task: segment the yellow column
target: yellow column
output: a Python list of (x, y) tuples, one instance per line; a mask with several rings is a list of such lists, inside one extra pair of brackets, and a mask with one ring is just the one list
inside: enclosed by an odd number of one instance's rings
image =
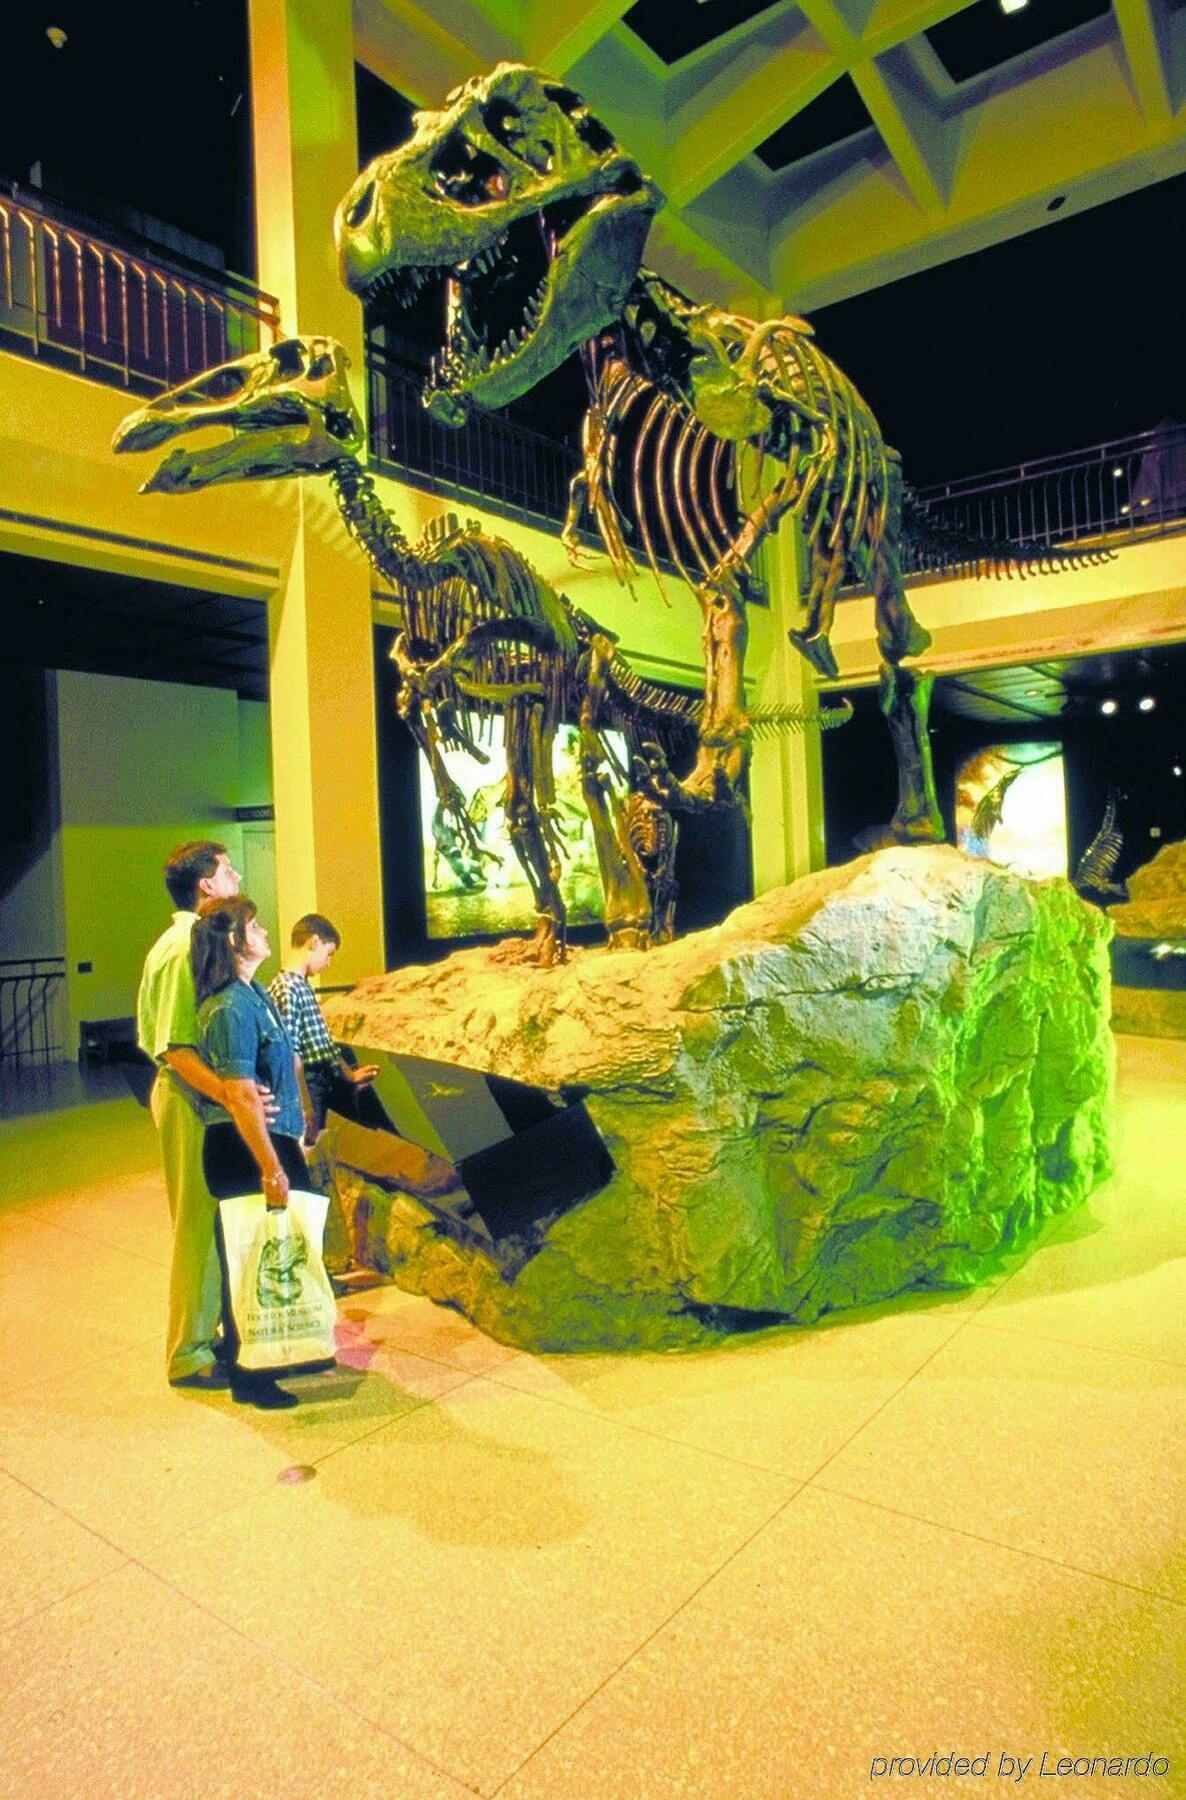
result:
[[(270, 608), (272, 741), (279, 915), (284, 935), (295, 918), (312, 909), (329, 915), (343, 935), (333, 979), (353, 980), (384, 965), (369, 567), (332, 512), (324, 477), (296, 483), (291, 548)], [(285, 332), (329, 335), (341, 341), (352, 361), (356, 403), (364, 404), (362, 310), (337, 279), (332, 238), (333, 209), (357, 172), (352, 15), (348, 0), (249, 0), (259, 284), (278, 298)]]
[[(751, 766), (754, 890), (760, 894), (823, 866), (825, 853), (820, 735), (817, 729), (762, 737), (755, 743)], [(798, 617), (802, 575), (802, 546), (797, 522), (787, 518), (765, 551), (770, 604), (768, 617), (761, 622), (770, 632), (765, 668), (755, 693), (750, 696), (751, 709), (789, 704), (816, 712), (818, 703), (812, 671), (788, 640), (787, 633)]]

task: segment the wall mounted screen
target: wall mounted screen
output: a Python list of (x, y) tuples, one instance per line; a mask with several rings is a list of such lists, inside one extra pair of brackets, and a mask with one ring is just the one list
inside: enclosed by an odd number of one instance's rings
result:
[(985, 747), (966, 758), (956, 774), (956, 836), (959, 847), (1023, 875), (1037, 878), (1067, 874), (1067, 837), (1064, 759), (1060, 745), (1022, 742)]
[[(483, 766), (463, 751), (446, 752), (446, 769), (466, 797), (484, 855), (476, 859), (439, 811), (432, 775), (423, 753), (418, 759), (423, 867), (428, 937), (435, 940), (532, 930), (536, 921), (532, 892), (511, 844), (502, 803), (506, 780), (506, 761), (501, 720), (495, 720), (480, 746), (490, 760)], [(554, 761), (556, 822), (565, 853), (561, 887), (571, 925), (601, 921), (603, 900), (592, 831), (582, 801), (577, 728), (562, 725), (556, 735)], [(623, 735), (609, 730), (600, 735), (623, 768), (628, 754)]]

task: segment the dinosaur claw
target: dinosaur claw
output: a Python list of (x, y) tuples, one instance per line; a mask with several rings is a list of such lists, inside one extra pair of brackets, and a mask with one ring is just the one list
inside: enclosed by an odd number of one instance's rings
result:
[(819, 674), (829, 679), (837, 679), (840, 673), (839, 666), (828, 638), (822, 634), (814, 637), (796, 630), (790, 630), (788, 634), (789, 640)]

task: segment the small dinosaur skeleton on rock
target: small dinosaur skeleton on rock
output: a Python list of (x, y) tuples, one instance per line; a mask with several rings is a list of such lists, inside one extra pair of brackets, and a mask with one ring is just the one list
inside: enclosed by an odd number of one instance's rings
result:
[[(582, 795), (590, 818), (605, 896), (605, 923), (612, 942), (638, 947), (670, 938), (673, 923), (676, 826), (653, 783), (651, 770), (664, 759), (649, 736), (665, 723), (697, 731), (704, 703), (639, 677), (616, 648), (613, 636), (549, 585), (513, 547), (446, 514), (413, 547), (387, 512), (358, 456), (364, 435), (348, 389), (346, 354), (331, 339), (294, 338), (220, 367), (152, 401), (121, 424), (113, 444), (117, 452), (148, 451), (215, 424), (230, 427), (231, 437), (209, 448), (175, 447), (143, 485), (143, 491), (192, 492), (216, 483), (327, 473), (343, 522), (400, 601), (403, 623), (390, 652), (397, 672), (397, 707), (428, 761), (437, 794), (436, 829), (469, 868), (480, 867), (485, 853), (464, 796), (447, 769), (445, 751), (458, 748), (485, 762), (480, 739), (487, 720), (502, 718), (508, 772), (503, 799), (511, 842), (533, 892), (538, 920), (533, 953), (545, 965), (565, 954), (566, 911), (560, 888), (562, 849), (556, 825), (551, 752), (558, 725), (571, 718), (579, 724)], [(754, 715), (757, 731), (840, 724), (851, 714), (847, 706), (814, 718), (790, 706)], [(606, 768), (613, 759), (603, 733), (612, 728), (626, 734), (635, 776), (624, 795)]]

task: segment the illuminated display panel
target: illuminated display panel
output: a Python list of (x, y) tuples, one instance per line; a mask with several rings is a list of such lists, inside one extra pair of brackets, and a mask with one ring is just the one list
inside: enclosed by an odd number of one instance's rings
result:
[(1023, 875), (1038, 878), (1067, 874), (1067, 839), (1064, 760), (1061, 746), (1038, 742), (988, 746), (968, 757), (958, 771), (956, 785), (956, 832), (959, 848)]
[[(427, 759), (419, 755), (421, 841), (428, 938), (435, 940), (533, 930), (537, 919), (532, 892), (510, 841), (502, 802), (506, 779), (506, 761), (501, 720), (494, 720), (480, 746), (490, 760), (483, 766), (464, 751), (446, 751), (444, 760), (449, 773), (466, 798), (484, 854), (476, 860), (438, 813), (437, 797)], [(571, 925), (599, 922), (603, 916), (603, 897), (592, 830), (582, 800), (577, 728), (563, 724), (556, 733), (554, 759), (556, 823), (565, 855), (561, 888)], [(599, 734), (623, 768), (628, 764), (625, 738), (614, 730)]]

